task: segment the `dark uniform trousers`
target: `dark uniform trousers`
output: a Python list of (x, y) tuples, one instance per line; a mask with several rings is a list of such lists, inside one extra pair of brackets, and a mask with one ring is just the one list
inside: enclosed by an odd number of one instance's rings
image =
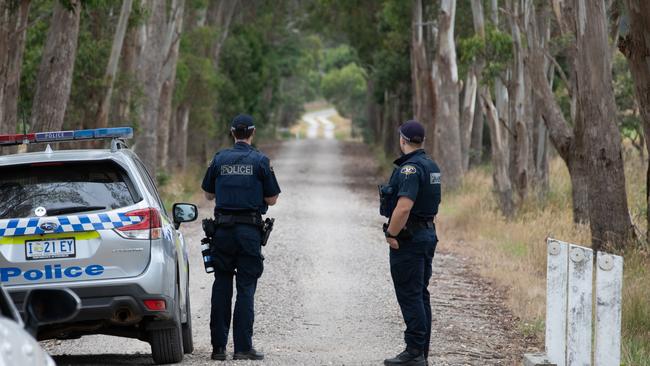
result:
[(390, 249), (390, 268), (397, 298), (406, 326), (404, 337), (407, 347), (419, 350), (424, 352), (425, 357), (428, 355), (432, 321), (430, 299), (430, 294), (428, 290), (428, 286), (432, 273), (432, 262), (437, 244), (436, 229), (430, 228), (415, 229), (411, 240), (399, 240), (399, 249)]
[[(215, 265), (215, 279), (212, 289), (212, 302), (210, 323), (212, 344), (213, 347), (226, 347), (231, 319), (231, 315), (233, 319), (233, 329), (234, 349), (236, 353), (249, 351), (252, 347), (252, 341), (254, 317), (254, 298), (257, 282), (263, 271), (263, 257), (261, 253), (261, 231), (258, 226), (243, 224), (235, 224), (219, 227), (215, 234), (212, 252)], [(234, 314), (231, 314), (233, 289), (233, 276), (235, 276), (237, 294), (234, 310)]]

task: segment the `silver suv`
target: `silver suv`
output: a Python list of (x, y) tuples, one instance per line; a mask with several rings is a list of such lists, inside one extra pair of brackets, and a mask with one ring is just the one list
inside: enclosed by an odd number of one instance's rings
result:
[[(70, 288), (81, 300), (80, 312), (69, 322), (39, 328), (37, 339), (71, 339), (90, 334), (104, 334), (136, 338), (150, 343), (154, 362), (159, 363), (181, 362), (184, 353), (193, 352), (189, 291), (188, 251), (182, 235), (178, 230), (180, 223), (195, 220), (198, 214), (196, 206), (189, 204), (174, 204), (171, 217), (163, 205), (153, 180), (142, 161), (120, 139), (113, 139), (111, 150), (80, 150), (52, 151), (49, 146), (42, 152), (16, 154), (0, 157), (0, 282), (7, 289), (18, 308), (22, 309), (26, 294), (31, 290), (41, 288)], [(21, 135), (10, 138), (0, 135), (0, 145), (14, 144), (132, 136), (131, 128), (118, 128)]]

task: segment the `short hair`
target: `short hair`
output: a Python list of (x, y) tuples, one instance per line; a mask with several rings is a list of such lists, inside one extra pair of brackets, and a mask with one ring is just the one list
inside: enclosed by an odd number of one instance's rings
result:
[(242, 124), (238, 124), (235, 128), (231, 130), (235, 138), (239, 140), (243, 140), (247, 139), (251, 137), (255, 129), (254, 128), (250, 128), (250, 130), (247, 125)]
[(405, 142), (406, 144), (419, 148), (423, 146), (424, 142), (425, 141), (415, 141), (406, 139), (403, 135), (400, 134), (400, 138), (402, 138)]

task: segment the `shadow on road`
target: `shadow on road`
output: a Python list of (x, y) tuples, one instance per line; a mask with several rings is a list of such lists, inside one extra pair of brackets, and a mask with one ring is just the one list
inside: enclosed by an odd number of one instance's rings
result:
[(53, 356), (54, 361), (58, 366), (73, 365), (153, 365), (154, 363), (151, 354), (94, 354), (92, 355), (69, 355)]

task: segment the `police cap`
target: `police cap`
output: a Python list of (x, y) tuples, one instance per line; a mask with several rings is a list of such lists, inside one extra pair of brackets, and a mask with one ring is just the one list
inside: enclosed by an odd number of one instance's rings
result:
[(231, 130), (250, 130), (255, 128), (254, 123), (252, 116), (245, 114), (240, 114), (233, 118), (232, 122), (231, 123)]
[(402, 124), (399, 129), (400, 136), (406, 140), (406, 141), (414, 143), (419, 144), (423, 142), (425, 137), (425, 132), (424, 128), (422, 124), (415, 120), (409, 120)]

